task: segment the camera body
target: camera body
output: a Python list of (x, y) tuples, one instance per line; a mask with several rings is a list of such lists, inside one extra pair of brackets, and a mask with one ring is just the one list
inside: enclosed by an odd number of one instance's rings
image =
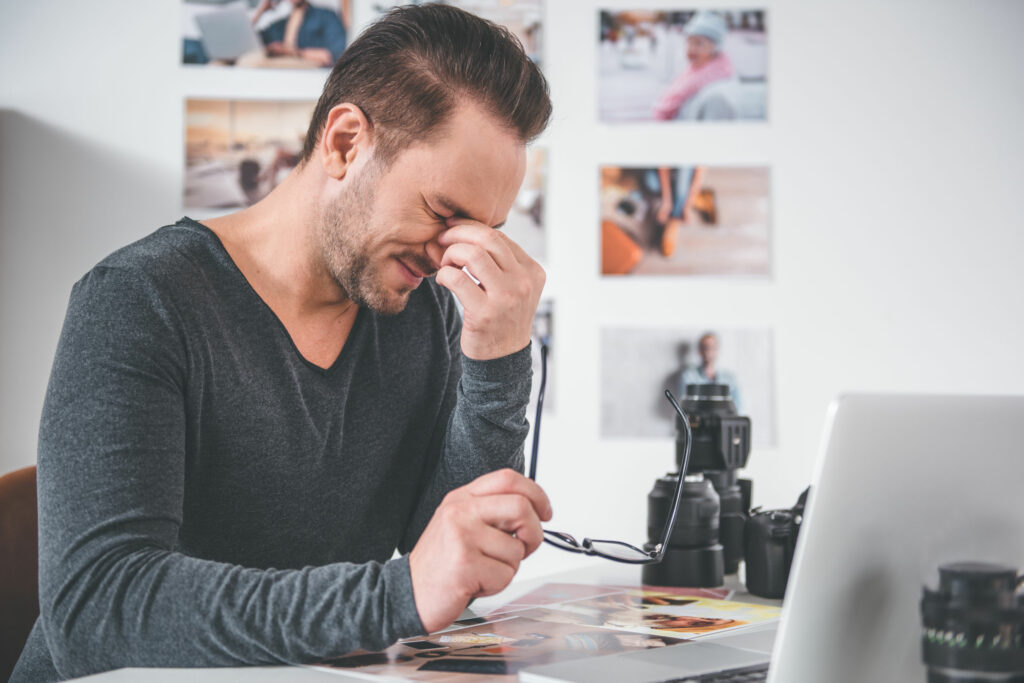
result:
[(791, 509), (768, 510), (753, 509), (744, 527), (744, 556), (746, 564), (746, 585), (749, 592), (764, 598), (780, 599), (784, 596), (808, 494), (809, 488), (801, 494), (796, 505)]
[[(751, 445), (751, 422), (749, 417), (739, 415), (731, 397), (728, 385), (711, 384), (701, 385), (690, 384), (686, 386), (687, 394), (682, 403), (682, 408), (689, 417), (693, 439), (689, 474), (722, 471), (730, 471), (745, 467), (749, 457)], [(681, 467), (686, 444), (681, 419), (677, 415), (676, 461), (677, 467)]]
[[(752, 481), (738, 478), (737, 470), (746, 466), (751, 448), (751, 421), (749, 417), (739, 415), (727, 385), (709, 384), (705, 385), (688, 385), (683, 407), (689, 417), (693, 440), (689, 473), (693, 475), (699, 474), (713, 486), (720, 503), (719, 517), (720, 541), (723, 548), (723, 566), (725, 575), (736, 573), (744, 554), (743, 535), (747, 512), (750, 508)], [(680, 467), (686, 443), (682, 439), (683, 429), (677, 416), (676, 463)]]
[[(751, 422), (749, 417), (738, 415), (727, 385), (707, 384), (689, 384), (681, 405), (689, 418), (692, 437), (690, 460), (675, 528), (661, 564), (644, 566), (643, 579), (647, 584), (702, 587), (721, 586), (724, 573), (735, 573), (743, 556), (743, 529), (750, 503), (751, 481), (739, 479), (736, 470), (745, 466), (749, 457), (751, 441)], [(687, 445), (682, 418), (677, 417), (676, 460), (677, 470), (658, 480), (648, 499), (648, 532), (651, 546), (659, 541), (670, 507), (664, 496), (678, 478)]]

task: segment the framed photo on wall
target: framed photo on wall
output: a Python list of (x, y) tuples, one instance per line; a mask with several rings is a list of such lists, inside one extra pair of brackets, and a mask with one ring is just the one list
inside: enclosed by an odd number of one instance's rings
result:
[(315, 101), (264, 101), (217, 99), (187, 99), (185, 105), (185, 164), (184, 205), (186, 209), (207, 209), (216, 210), (244, 208), (263, 198), (297, 165), (315, 105)]
[(768, 92), (766, 11), (759, 9), (723, 10), (681, 8), (677, 10), (637, 10), (601, 11), (598, 56), (598, 116), (602, 122), (669, 121), (698, 122), (725, 121), (762, 121), (766, 119)]
[(769, 277), (772, 273), (772, 261), (769, 196), (770, 192), (769, 169), (765, 167), (682, 166), (640, 167), (604, 166), (600, 174), (600, 203), (601, 271), (603, 275), (706, 275), (752, 277)]
[(327, 69), (333, 66), (353, 38), (352, 0), (182, 0), (181, 57), (183, 64), (197, 66), (306, 69)]
[(669, 388), (680, 401), (685, 396), (687, 384), (727, 384), (739, 414), (750, 417), (752, 424), (752, 442), (755, 447), (772, 447), (776, 441), (773, 334), (769, 328), (692, 327), (660, 328), (606, 327), (600, 333), (601, 436), (607, 438), (675, 438), (675, 413), (663, 395)]

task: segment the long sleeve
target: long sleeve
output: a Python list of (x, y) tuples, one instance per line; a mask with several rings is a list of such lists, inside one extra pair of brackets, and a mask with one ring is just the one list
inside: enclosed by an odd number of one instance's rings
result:
[(454, 318), (449, 320), (449, 342), (453, 361), (442, 416), (433, 445), (436, 452), (436, 463), (432, 477), (422, 493), (399, 549), (403, 554), (411, 550), (444, 496), (453, 489), (465, 485), (481, 475), (504, 468), (512, 468), (522, 473), (524, 466), (524, 443), (529, 427), (526, 417), (532, 378), (531, 345), (506, 357), (484, 361), (476, 361), (463, 356), (460, 349), (461, 322), (453, 308), (451, 312)]
[(285, 570), (252, 568), (183, 555), (179, 540), (186, 491), (188, 434), (184, 393), (190, 359), (174, 305), (140, 273), (127, 269), (96, 267), (73, 290), (44, 405), (38, 452), (41, 625), (55, 666), (62, 677), (75, 677), (126, 666), (209, 666), (312, 662), (360, 648), (381, 649), (398, 639), (423, 632), (413, 599), (407, 560), (334, 564)]

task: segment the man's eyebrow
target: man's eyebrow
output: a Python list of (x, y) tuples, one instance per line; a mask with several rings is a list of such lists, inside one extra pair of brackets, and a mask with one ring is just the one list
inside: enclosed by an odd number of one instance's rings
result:
[[(441, 194), (435, 194), (432, 199), (436, 204), (440, 205), (455, 216), (472, 220), (477, 220), (470, 216), (469, 212), (463, 209), (455, 202), (445, 195)], [(505, 225), (505, 221), (491, 227), (495, 229), (499, 229)]]

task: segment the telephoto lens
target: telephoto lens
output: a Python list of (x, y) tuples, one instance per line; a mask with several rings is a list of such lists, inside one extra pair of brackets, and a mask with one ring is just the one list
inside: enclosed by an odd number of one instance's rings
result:
[(745, 496), (740, 485), (738, 475), (734, 469), (723, 471), (707, 471), (704, 476), (713, 486), (720, 499), (720, 537), (724, 552), (724, 570), (727, 575), (737, 573), (740, 561), (744, 558), (744, 528), (748, 516)]
[[(688, 479), (684, 480), (677, 518), (661, 562), (644, 566), (642, 570), (642, 582), (651, 585), (697, 587), (715, 587), (723, 585), (723, 548), (719, 541), (719, 497), (709, 481)], [(678, 474), (669, 474), (657, 480), (648, 498), (648, 537), (653, 540), (662, 538), (673, 501)], [(644, 550), (653, 550), (655, 541), (645, 544)]]
[(1016, 593), (1024, 578), (1018, 577), (1015, 569), (987, 563), (953, 563), (939, 567), (939, 589), (934, 591), (924, 586), (921, 608), (923, 625), (922, 646), (923, 660), (928, 670), (927, 683), (1024, 683), (1024, 597)]

